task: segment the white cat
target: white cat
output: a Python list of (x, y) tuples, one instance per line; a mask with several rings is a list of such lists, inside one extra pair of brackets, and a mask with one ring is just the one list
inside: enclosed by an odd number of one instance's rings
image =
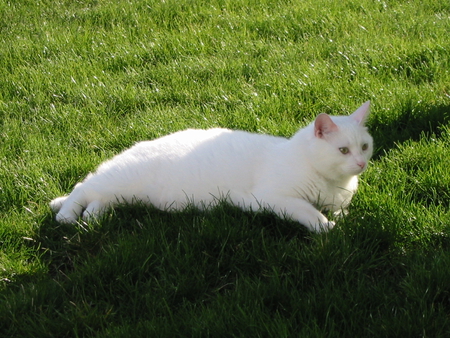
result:
[(190, 202), (200, 208), (214, 206), (217, 202), (225, 200), (246, 210), (270, 209), (280, 216), (288, 216), (314, 231), (322, 231), (333, 227), (335, 223), (327, 219), (320, 211), (327, 210), (338, 216), (347, 208), (357, 188), (358, 177), (366, 168), (373, 151), (373, 141), (364, 125), (369, 113), (369, 100), (349, 116), (330, 116), (326, 114), (319, 114), (314, 122), (298, 131), (291, 139), (219, 128), (206, 130), (185, 130), (151, 141), (140, 142), (124, 152), (101, 164), (95, 172), (88, 175), (84, 181), (77, 184), (70, 195), (56, 198), (49, 204), (56, 213), (56, 221), (63, 223), (75, 223), (81, 215), (83, 219), (98, 218), (109, 208), (124, 202), (131, 203), (138, 201), (153, 205), (164, 210), (181, 210)]

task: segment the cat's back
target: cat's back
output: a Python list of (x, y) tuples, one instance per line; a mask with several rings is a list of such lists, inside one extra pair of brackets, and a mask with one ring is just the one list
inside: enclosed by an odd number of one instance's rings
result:
[(148, 158), (150, 156), (167, 157), (168, 159), (181, 158), (188, 156), (200, 157), (214, 154), (222, 156), (232, 156), (239, 157), (239, 155), (252, 156), (250, 155), (260, 153), (265, 149), (280, 142), (286, 141), (286, 139), (269, 135), (263, 134), (252, 133), (239, 130), (234, 130), (222, 128), (212, 128), (210, 129), (189, 129), (181, 131), (153, 140), (140, 142), (130, 149), (135, 155), (140, 153)]
[(146, 187), (145, 192), (152, 191), (153, 203), (157, 205), (165, 205), (173, 201), (181, 202), (186, 200), (186, 195), (195, 197), (198, 201), (209, 201), (213, 193), (242, 193), (246, 191), (251, 191), (256, 174), (268, 159), (270, 154), (277, 144), (288, 141), (287, 139), (261, 134), (218, 128), (204, 130), (190, 129), (182, 131), (151, 141), (140, 142), (124, 153), (127, 165), (123, 166), (125, 174), (120, 177), (130, 177), (140, 185)]

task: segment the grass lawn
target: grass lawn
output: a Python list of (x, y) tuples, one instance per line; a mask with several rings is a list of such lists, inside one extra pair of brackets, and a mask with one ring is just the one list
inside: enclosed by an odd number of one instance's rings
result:
[[(309, 0), (301, 1), (279, 0), (140, 0), (1, 1), (0, 7), (0, 337), (450, 337), (450, 2), (439, 0)], [(377, 149), (346, 217), (328, 234), (311, 234), (301, 225), (268, 213), (248, 214), (225, 204), (203, 213), (191, 208), (174, 214), (140, 206), (125, 206), (112, 211), (100, 222), (70, 226), (56, 224), (47, 202), (68, 192), (102, 161), (141, 140), (151, 139), (186, 128), (224, 127), (289, 137), (320, 113), (348, 114), (368, 99), (374, 104), (368, 125)]]

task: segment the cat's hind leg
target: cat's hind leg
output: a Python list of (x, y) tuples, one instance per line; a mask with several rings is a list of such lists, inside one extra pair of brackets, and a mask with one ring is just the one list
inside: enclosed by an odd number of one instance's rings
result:
[[(62, 196), (54, 199), (49, 203), (49, 205), (52, 211), (56, 213), (59, 213), (66, 201), (67, 200), (72, 197), (73, 193), (72, 193), (69, 195)], [(74, 190), (74, 191), (81, 186), (82, 183), (81, 182), (77, 184), (76, 183)], [(59, 218), (58, 216), (57, 219)]]
[(82, 213), (83, 209), (85, 209), (87, 204), (87, 198), (84, 190), (81, 184), (78, 184), (69, 196), (64, 196), (56, 199), (51, 202), (51, 207), (58, 212), (56, 216), (56, 221), (60, 223), (75, 224)]
[(56, 221), (60, 223), (71, 224), (72, 224), (76, 223), (83, 209), (83, 205), (76, 201), (71, 201), (67, 204), (68, 200), (61, 208), (59, 212), (57, 213), (56, 217)]
[(83, 213), (82, 218), (86, 221), (99, 219), (104, 212), (106, 211), (107, 205), (103, 202), (100, 200), (94, 200), (89, 203)]
[(68, 196), (63, 196), (56, 198), (51, 201), (49, 205), (53, 212), (59, 212), (59, 211), (66, 200), (69, 196), (67, 195)]

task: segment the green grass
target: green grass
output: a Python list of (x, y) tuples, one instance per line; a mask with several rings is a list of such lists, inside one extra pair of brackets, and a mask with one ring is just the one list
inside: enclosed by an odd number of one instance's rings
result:
[[(11, 337), (220, 337), (448, 337), (450, 333), (450, 75), (450, 3), (439, 0), (256, 1), (252, 0), (174, 1), (67, 1), (21, 1), (0, 2), (0, 336)], [(47, 202), (68, 191), (99, 163), (140, 140), (155, 138), (180, 129), (222, 127), (289, 136), (320, 113), (348, 114), (369, 98), (374, 105), (369, 124), (377, 148), (347, 217), (327, 234), (310, 234), (301, 226), (266, 213), (252, 214), (224, 205), (203, 213), (191, 208), (180, 213), (168, 213), (140, 206), (126, 206), (110, 212), (101, 222), (73, 227), (56, 224)]]

